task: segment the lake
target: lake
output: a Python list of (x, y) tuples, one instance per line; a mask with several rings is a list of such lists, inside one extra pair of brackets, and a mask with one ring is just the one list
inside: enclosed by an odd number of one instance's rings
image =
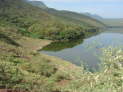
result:
[(111, 29), (106, 29), (102, 32), (98, 34), (92, 36), (84, 39), (84, 40), (81, 39), (76, 41), (68, 42), (61, 42), (53, 43), (43, 48), (44, 49), (40, 52), (42, 53), (49, 54), (47, 55), (56, 56), (62, 58), (62, 59), (70, 61), (70, 62), (79, 66), (84, 65), (86, 69), (88, 69), (92, 71), (96, 71), (100, 68), (99, 67), (101, 61), (100, 58), (102, 53), (100, 52), (102, 52), (102, 48), (108, 48), (110, 46), (115, 47), (119, 47), (123, 46), (123, 28), (109, 28)]

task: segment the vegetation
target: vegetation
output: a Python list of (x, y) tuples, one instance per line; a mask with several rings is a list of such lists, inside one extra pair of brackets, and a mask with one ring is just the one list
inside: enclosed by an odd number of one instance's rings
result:
[[(29, 28), (29, 32), (31, 32), (37, 34), (37, 35), (40, 34), (39, 38), (43, 38), (53, 40), (71, 40), (80, 38), (81, 36), (84, 37), (84, 32), (82, 27), (78, 27), (78, 25), (76, 28), (76, 25), (69, 25), (56, 22), (56, 23), (51, 22), (53, 23), (48, 22), (46, 25), (46, 23), (41, 26), (38, 24), (33, 25)], [(37, 28), (39, 30), (37, 33)]]
[[(2, 39), (6, 39), (7, 38), (0, 39), (0, 78), (0, 88), (5, 89), (12, 89), (17, 91), (21, 90), (22, 91), (43, 92), (55, 92), (57, 89), (57, 82), (63, 80), (61, 79), (66, 79), (69, 78), (68, 75), (69, 74), (65, 74), (61, 75), (61, 72), (64, 72), (63, 69), (61, 70), (60, 68), (64, 68), (68, 66), (70, 64), (65, 61), (61, 62), (63, 61), (59, 59), (54, 60), (54, 58), (50, 57), (40, 54), (33, 49), (38, 49), (33, 46), (31, 47), (29, 43), (27, 42), (31, 40), (32, 44), (34, 44), (35, 42), (36, 46), (39, 44), (41, 45), (42, 40), (41, 42), (39, 42), (39, 40), (26, 38), (26, 40), (21, 38), (16, 39), (12, 37), (11, 38), (10, 42), (12, 40), (21, 45), (16, 45), (12, 43), (8, 43), (8, 41)], [(5, 30), (9, 32), (8, 29), (3, 29)], [(35, 40), (36, 42), (38, 41), (39, 43), (38, 43), (36, 45)], [(13, 35), (15, 35), (15, 33), (10, 34)], [(20, 34), (16, 34), (17, 37)], [(76, 67), (76, 69), (77, 69), (79, 70), (80, 69)], [(64, 66), (64, 67), (61, 66), (65, 65)], [(3, 34), (5, 35), (4, 32)], [(8, 38), (7, 34), (6, 35)], [(25, 41), (22, 41), (23, 40)], [(67, 75), (67, 78), (66, 77)]]
[[(102, 59), (101, 57), (103, 67), (101, 71), (93, 73), (92, 73), (83, 69), (83, 67), (78, 67), (63, 60), (49, 56), (41, 54), (40, 54), (32, 49), (28, 49), (28, 47), (26, 44), (27, 47), (22, 47), (14, 45), (15, 44), (8, 43), (4, 40), (0, 40), (0, 88), (5, 89), (5, 88), (10, 89), (16, 90), (17, 91), (22, 90), (20, 91), (43, 92), (96, 92), (94, 91), (103, 92), (122, 92), (123, 80), (122, 76), (123, 74), (122, 59), (123, 52), (122, 50), (109, 48), (109, 49), (104, 50)], [(19, 40), (14, 40), (15, 42), (19, 42)], [(24, 40), (27, 41), (28, 43), (28, 40)], [(23, 43), (18, 43), (21, 44)]]
[[(19, 32), (23, 35), (35, 38), (41, 38), (53, 40), (71, 40), (76, 38), (83, 37), (86, 35), (86, 31), (92, 29), (97, 30), (98, 27), (105, 27), (105, 25), (99, 21), (96, 20), (81, 14), (76, 13), (72, 12), (64, 11), (58, 11), (53, 9), (47, 8), (46, 9), (39, 7), (36, 2), (31, 2), (23, 0), (0, 0), (0, 26), (7, 27), (11, 26), (18, 29)], [(39, 6), (43, 6), (42, 4)]]

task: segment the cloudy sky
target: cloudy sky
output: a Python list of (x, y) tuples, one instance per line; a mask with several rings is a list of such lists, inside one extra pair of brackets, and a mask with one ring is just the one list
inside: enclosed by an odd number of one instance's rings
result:
[(108, 18), (123, 18), (123, 0), (39, 0), (37, 1), (42, 1), (48, 6), (52, 8), (55, 8), (61, 10), (67, 10), (79, 12), (88, 12), (93, 14), (97, 14), (103, 17)]

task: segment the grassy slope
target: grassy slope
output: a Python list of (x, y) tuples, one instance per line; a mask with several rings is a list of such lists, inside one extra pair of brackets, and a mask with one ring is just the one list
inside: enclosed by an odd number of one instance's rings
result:
[(53, 41), (41, 39), (37, 39), (25, 37), (22, 37), (21, 39), (17, 41), (20, 45), (21, 43), (21, 47), (22, 46), (25, 48), (29, 49), (30, 51), (30, 49), (33, 50), (37, 50), (41, 49), (45, 46), (51, 43)]
[[(15, 30), (13, 29), (4, 28), (5, 31), (6, 29), (6, 33), (3, 33), (7, 37), (20, 45), (18, 46), (5, 40), (7, 38), (0, 39), (0, 88), (4, 89), (6, 87), (10, 89), (13, 88), (17, 90), (19, 89), (23, 90), (27, 90), (33, 92), (98, 92), (107, 92), (108, 89), (108, 92), (122, 92), (123, 78), (122, 79), (123, 71), (123, 67), (119, 64), (122, 63), (122, 57), (121, 59), (123, 52), (115, 50), (113, 53), (111, 49), (104, 51), (104, 56), (103, 60), (105, 68), (101, 71), (96, 73), (91, 73), (87, 71), (84, 70), (83, 67), (78, 67), (64, 60), (55, 57), (42, 54), (41, 54), (36, 51), (40, 46), (42, 47), (46, 43), (47, 45), (51, 41), (28, 38), (26, 36), (26, 38), (19, 34), (16, 34), (16, 32), (12, 33), (11, 32), (11, 36), (8, 35), (9, 32)], [(2, 31), (1, 33), (3, 32), (3, 28), (2, 27)]]
[[(20, 36), (20, 38), (16, 39), (12, 37), (7, 36), (7, 34), (4, 34), (12, 40), (20, 45), (21, 46), (17, 46), (13, 44), (9, 43), (5, 40), (2, 40), (7, 38), (0, 39), (0, 53), (0, 75), (1, 73), (0, 80), (0, 88), (5, 88), (5, 86), (8, 86), (8, 88), (14, 88), (12, 87), (18, 88), (29, 90), (33, 90), (33, 92), (51, 92), (57, 90), (57, 83), (58, 83), (63, 80), (69, 78), (69, 73), (74, 79), (74, 73), (71, 73), (75, 70), (79, 72), (81, 72), (81, 69), (78, 67), (68, 62), (55, 57), (49, 56), (42, 54), (40, 54), (35, 50), (39, 49), (45, 45), (49, 44), (52, 41), (44, 40), (34, 39)], [(23, 76), (20, 75), (19, 77), (18, 72), (12, 70), (12, 68), (16, 69), (20, 69), (18, 70)], [(18, 84), (18, 78), (21, 78), (21, 80)], [(42, 87), (40, 88), (33, 88), (34, 85), (36, 86), (37, 87)], [(9, 32), (9, 30), (7, 29), (3, 29), (7, 32)], [(16, 73), (16, 75), (15, 76), (12, 72)], [(71, 70), (72, 71), (67, 71), (67, 69)], [(4, 72), (6, 71), (11, 71), (9, 72)], [(16, 78), (13, 80), (14, 76)], [(14, 35), (16, 34), (12, 34), (10, 35)], [(35, 83), (37, 84), (33, 84), (33, 83), (37, 82)], [(4, 30), (2, 29), (0, 29), (0, 30)], [(18, 36), (18, 34), (15, 35)], [(43, 79), (44, 81), (44, 82), (42, 81)], [(30, 88), (31, 86), (32, 88), (32, 89)], [(34, 90), (38, 89), (37, 90), (37, 91)], [(1, 70), (3, 69), (4, 71)], [(4, 77), (3, 75), (4, 73)], [(51, 80), (51, 84), (50, 82)], [(43, 86), (42, 84), (43, 82)], [(4, 70), (5, 69), (7, 70)], [(24, 88), (23, 87), (24, 85)]]
[[(48, 8), (43, 2), (39, 1), (31, 1), (31, 4), (40, 8), (45, 6), (45, 8), (43, 8), (46, 12), (52, 15), (54, 15), (54, 16), (62, 21), (69, 22), (71, 22), (79, 24), (86, 26), (89, 26), (102, 27), (106, 26), (104, 23), (98, 20), (97, 20), (94, 18), (87, 16), (84, 14), (77, 13), (75, 12), (62, 10), (60, 11), (52, 8)], [(38, 5), (35, 4), (38, 3)]]
[(106, 25), (102, 23), (102, 22), (87, 16), (86, 16), (83, 14), (78, 13), (70, 11), (60, 11), (50, 8), (46, 8), (45, 10), (51, 14), (52, 14), (60, 19), (61, 19), (67, 22), (68, 21), (69, 22), (73, 22), (81, 25), (88, 26), (102, 27), (103, 27)]
[[(39, 8), (44, 7), (44, 4), (45, 6), (45, 8), (43, 8), (46, 12), (54, 16), (62, 21), (64, 20), (66, 22), (70, 22), (80, 24), (86, 26), (92, 26), (99, 27), (103, 27), (106, 25), (102, 23), (102, 22), (87, 16), (86, 15), (74, 12), (66, 11), (60, 11), (52, 8), (46, 7), (46, 5), (42, 2), (40, 1), (31, 1), (32, 5), (39, 7)], [(39, 2), (37, 3), (42, 5), (37, 5), (34, 3)]]

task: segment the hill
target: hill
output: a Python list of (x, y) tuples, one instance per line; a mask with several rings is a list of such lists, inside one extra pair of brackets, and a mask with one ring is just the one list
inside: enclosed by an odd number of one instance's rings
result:
[(103, 27), (106, 25), (104, 24), (100, 21), (90, 17), (83, 14), (70, 11), (62, 10), (60, 11), (50, 8), (45, 9), (48, 11), (46, 12), (50, 12), (48, 13), (52, 14), (57, 17), (63, 20), (70, 21), (74, 23), (76, 23), (84, 26), (97, 27)]
[(101, 21), (103, 18), (100, 16), (96, 14), (84, 13), (85, 15), (93, 18)]
[(27, 1), (34, 6), (41, 8), (45, 8), (43, 9), (48, 8), (43, 2), (39, 1)]
[(18, 28), (21, 33), (27, 36), (31, 36), (32, 37), (48, 39), (55, 40), (69, 40), (73, 39), (78, 38), (85, 35), (87, 29), (88, 30), (93, 29), (97, 30), (97, 28), (102, 27), (106, 26), (105, 25), (99, 21), (81, 14), (67, 11), (59, 11), (54, 9), (46, 8), (46, 9), (39, 7), (39, 5), (33, 3), (33, 6), (31, 0), (31, 4), (28, 2), (24, 0), (0, 0), (0, 25), (3, 26), (12, 26)]
[[(49, 13), (63, 20), (75, 22), (74, 23), (84, 24), (83, 25), (85, 24), (87, 26), (88, 25), (89, 26), (102, 27), (106, 25), (104, 24), (100, 21), (93, 17), (85, 15), (85, 14), (78, 13), (70, 11), (62, 10), (61, 11), (59, 10), (54, 9), (46, 6), (43, 2), (39, 1), (28, 1), (32, 3), (32, 5), (36, 6), (40, 8), (43, 8), (41, 7), (45, 6), (45, 10)], [(34, 3), (39, 3), (37, 5)]]
[[(87, 24), (91, 26), (101, 27), (106, 26), (100, 21), (96, 20), (96, 19), (89, 16), (87, 16), (83, 14), (70, 11), (66, 11), (64, 10), (60, 11), (52, 8), (47, 7), (43, 2), (39, 1), (28, 1), (32, 3), (32, 5), (36, 6), (40, 8), (44, 7), (45, 5), (45, 10), (49, 13), (55, 15), (53, 16), (60, 17), (62, 19), (64, 19), (64, 17), (67, 21), (70, 20), (68, 21), (72, 20), (70, 21), (75, 20), (73, 22), (77, 21), (76, 22), (78, 21), (79, 24), (79, 21), (81, 25), (83, 22), (83, 26), (85, 24)], [(39, 3), (37, 5), (34, 3)]]

